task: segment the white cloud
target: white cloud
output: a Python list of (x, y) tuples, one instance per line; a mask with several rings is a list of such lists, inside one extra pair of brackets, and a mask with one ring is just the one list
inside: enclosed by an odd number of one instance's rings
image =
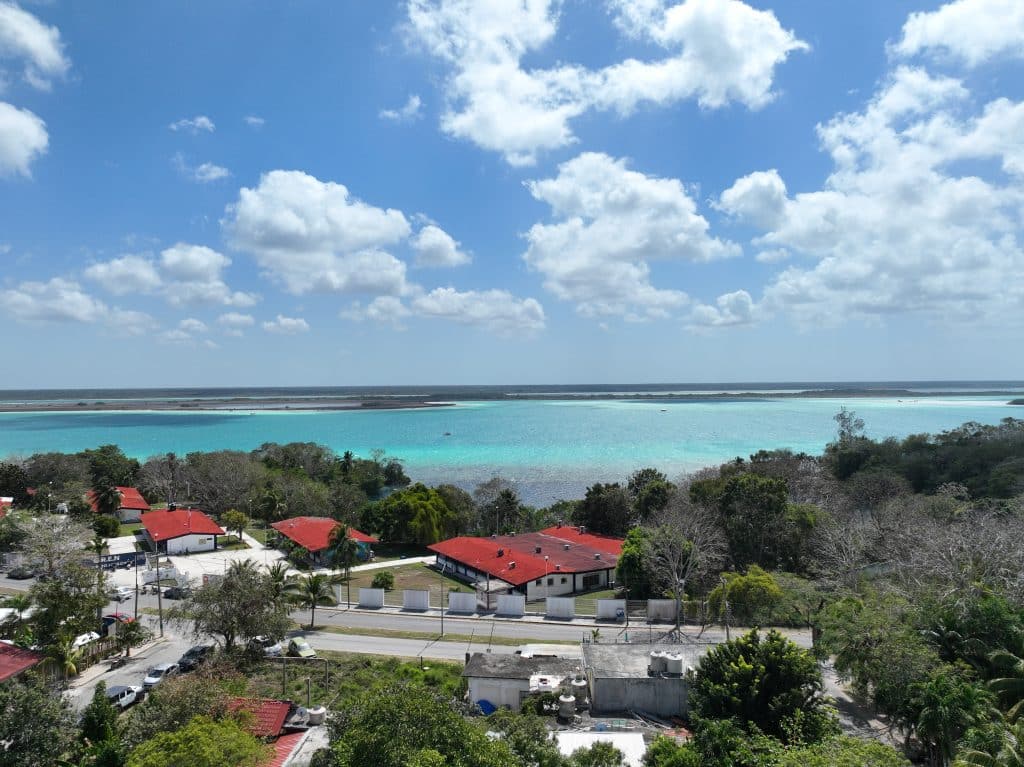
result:
[(696, 306), (691, 310), (690, 323), (695, 326), (717, 327), (747, 325), (752, 324), (755, 319), (757, 308), (748, 292), (744, 290), (740, 290), (717, 297), (715, 306), (701, 304)]
[(766, 229), (775, 226), (783, 217), (787, 198), (785, 184), (775, 169), (763, 172), (756, 172), (737, 180), (731, 188), (724, 191), (715, 207), (743, 221)]
[(193, 118), (182, 118), (172, 123), (168, 126), (171, 131), (184, 131), (196, 135), (200, 132), (214, 132), (216, 127), (212, 120), (204, 115), (199, 115)]
[(415, 94), (411, 94), (404, 105), (398, 109), (384, 109), (379, 112), (379, 118), (395, 122), (408, 122), (413, 121), (419, 117), (421, 113), (422, 102), (419, 96)]
[(234, 312), (229, 312), (219, 316), (216, 321), (224, 330), (224, 334), (235, 336), (242, 336), (244, 329), (255, 325), (255, 320), (251, 315)]
[(383, 249), (407, 240), (411, 230), (406, 218), (399, 210), (378, 208), (351, 197), (347, 188), (340, 184), (322, 181), (303, 172), (276, 170), (263, 175), (257, 188), (241, 188), (238, 201), (229, 207), (222, 223), (233, 247), (251, 254), (261, 268), (292, 293), (323, 292), (384, 294), (401, 294), (407, 291), (406, 264)]
[(359, 322), (366, 320), (390, 325), (396, 329), (400, 330), (404, 329), (403, 320), (413, 313), (403, 304), (401, 299), (395, 296), (379, 296), (374, 299), (364, 308), (360, 302), (356, 302), (347, 310), (342, 311), (339, 316)]
[(196, 334), (204, 333), (208, 332), (208, 326), (203, 322), (195, 318), (187, 318), (180, 321), (179, 326), (180, 329), (187, 333)]
[(544, 275), (544, 286), (559, 298), (576, 303), (578, 312), (586, 316), (621, 315), (631, 319), (667, 316), (687, 304), (688, 296), (680, 290), (657, 288), (651, 282), (649, 260), (705, 262), (740, 254), (737, 245), (708, 236), (708, 222), (696, 212), (696, 205), (679, 180), (652, 177), (628, 169), (624, 160), (617, 160), (603, 154), (587, 153), (560, 165), (557, 178), (527, 182), (532, 196), (549, 204), (557, 221), (550, 224), (536, 223), (526, 235), (529, 246), (524, 258), (529, 266)]
[(734, 101), (756, 109), (771, 100), (774, 69), (792, 52), (808, 46), (782, 27), (772, 12), (756, 10), (737, 0), (689, 0), (667, 8), (663, 3), (609, 3), (622, 28), (666, 51), (665, 57), (651, 61), (628, 59), (595, 71), (575, 64), (560, 64), (548, 69), (524, 69), (523, 58), (540, 52), (557, 34), (559, 3), (554, 0), (408, 0), (409, 33), (414, 44), (447, 63), (452, 71), (446, 83), (447, 104), (440, 125), (447, 134), (472, 141), (482, 148), (501, 152), (512, 166), (533, 164), (539, 151), (564, 147), (576, 141), (569, 122), (590, 109), (613, 109), (625, 116), (643, 103), (664, 105), (695, 98), (702, 107), (718, 108)]
[(243, 118), (245, 123), (249, 126), (253, 128), (262, 128), (265, 124), (266, 120), (262, 117), (254, 115), (248, 115)]
[(85, 277), (100, 284), (107, 291), (115, 295), (126, 295), (136, 293), (153, 293), (163, 284), (154, 262), (140, 256), (128, 255), (107, 262), (95, 263), (86, 268), (84, 272)]
[(0, 2), (0, 59), (21, 59), (25, 61), (24, 77), (29, 84), (39, 89), (49, 90), (51, 78), (63, 76), (70, 67), (70, 62), (64, 53), (59, 30), (55, 27), (47, 26), (31, 14), (11, 2)]
[(1024, 4), (1017, 0), (955, 0), (933, 11), (912, 13), (904, 25), (902, 38), (895, 47), (895, 52), (902, 56), (940, 52), (950, 55), (973, 67), (999, 55), (1024, 56)]
[[(853, 317), (875, 320), (896, 313), (919, 314), (940, 322), (1005, 319), (1024, 315), (1024, 253), (1020, 245), (1024, 204), (1024, 104), (1001, 98), (974, 110), (970, 92), (956, 79), (932, 76), (921, 69), (898, 67), (859, 113), (841, 114), (817, 128), (821, 144), (833, 159), (833, 171), (820, 191), (790, 194), (776, 173), (753, 174), (737, 181), (719, 200), (722, 208), (760, 220), (765, 232), (754, 243), (768, 250), (782, 248), (811, 260), (811, 266), (789, 266), (765, 288), (764, 308), (787, 311), (802, 323), (835, 323)], [(996, 161), (1004, 171), (977, 175), (976, 161)], [(771, 200), (767, 208), (756, 203)], [(760, 215), (768, 208), (774, 216)]]
[(14, 175), (31, 176), (31, 163), (48, 150), (48, 135), (45, 124), (41, 119), (29, 110), (17, 108), (5, 102), (0, 102), (0, 177)]
[(155, 327), (153, 319), (143, 312), (127, 310), (109, 306), (85, 291), (73, 280), (57, 277), (46, 282), (30, 281), (20, 283), (17, 287), (0, 291), (0, 305), (4, 306), (5, 315), (17, 321), (31, 323), (70, 323), (99, 324), (107, 326), (116, 332), (128, 335), (138, 335), (149, 331)]
[(438, 226), (431, 224), (422, 227), (416, 235), (411, 239), (410, 244), (416, 254), (415, 265), (423, 267), (453, 267), (468, 264), (471, 260), (469, 255), (460, 250), (460, 244)]
[(291, 335), (306, 332), (311, 328), (304, 318), (294, 318), (288, 317), (278, 314), (275, 320), (262, 322), (262, 325), (265, 331), (278, 334)]
[(171, 160), (180, 174), (187, 179), (199, 183), (209, 183), (230, 177), (231, 173), (227, 168), (208, 162), (202, 163), (198, 166), (193, 166), (188, 163), (182, 153), (177, 152)]
[[(176, 328), (165, 331), (160, 335), (160, 339), (166, 342), (193, 345), (198, 341), (197, 337), (208, 332), (208, 326), (203, 322), (195, 318), (186, 318), (181, 320)], [(209, 345), (205, 341), (204, 345)]]
[(762, 251), (756, 254), (755, 260), (761, 263), (770, 264), (788, 260), (791, 256), (790, 252), (783, 248), (771, 249)]
[(479, 326), (502, 333), (524, 332), (531, 333), (544, 329), (545, 317), (542, 306), (534, 298), (518, 299), (505, 290), (469, 291), (462, 292), (450, 287), (443, 287), (413, 298), (410, 303), (413, 313), (423, 317), (444, 319), (462, 324)]
[(87, 278), (100, 284), (109, 292), (116, 295), (162, 292), (166, 301), (173, 306), (200, 304), (245, 307), (254, 305), (259, 299), (255, 294), (231, 290), (223, 278), (223, 271), (232, 263), (229, 258), (208, 247), (184, 243), (179, 243), (162, 251), (157, 261), (140, 256), (129, 255), (90, 265), (83, 272)]

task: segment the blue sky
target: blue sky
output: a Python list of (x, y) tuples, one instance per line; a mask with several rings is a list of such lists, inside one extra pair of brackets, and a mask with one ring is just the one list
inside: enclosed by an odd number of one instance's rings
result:
[(0, 0), (0, 351), (6, 360), (3, 387), (540, 383), (1024, 378), (1024, 102), (1024, 5), (1015, 0), (825, 3), (722, 0), (411, 0), (404, 2), (13, 3)]

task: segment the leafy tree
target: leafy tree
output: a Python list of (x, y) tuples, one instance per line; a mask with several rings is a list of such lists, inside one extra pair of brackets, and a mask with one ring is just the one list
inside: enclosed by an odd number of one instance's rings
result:
[(133, 707), (126, 716), (121, 735), (125, 747), (130, 750), (164, 732), (175, 732), (184, 727), (197, 716), (205, 716), (215, 719), (221, 719), (227, 712), (227, 697), (224, 689), (231, 680), (221, 672), (216, 677), (199, 674), (169, 678), (148, 693), (142, 703)]
[(500, 709), (487, 718), (488, 729), (501, 734), (503, 740), (524, 765), (531, 765), (535, 767), (565, 767), (563, 758), (555, 742), (550, 738), (550, 734), (542, 718), (535, 714), (518, 714), (505, 709)]
[(585, 496), (576, 509), (574, 523), (586, 527), (590, 532), (623, 537), (631, 525), (631, 502), (627, 491), (617, 483), (605, 484), (597, 483), (587, 489)]
[(394, 589), (395, 580), (393, 572), (389, 570), (381, 570), (374, 574), (371, 585), (372, 588), (390, 590)]
[(379, 533), (384, 541), (427, 544), (446, 538), (455, 521), (443, 498), (435, 489), (417, 483), (407, 488), (395, 492), (384, 499), (368, 505), (363, 515), (363, 526)]
[(117, 445), (103, 445), (97, 448), (85, 450), (80, 453), (88, 463), (91, 487), (101, 489), (119, 485), (133, 486), (141, 466), (138, 461), (127, 457)]
[(850, 737), (835, 737), (818, 744), (797, 746), (787, 749), (776, 763), (777, 767), (910, 767), (910, 762), (893, 748), (881, 743)]
[(33, 454), (24, 464), (29, 486), (37, 488), (52, 487), (53, 491), (59, 494), (70, 494), (71, 489), (84, 491), (90, 487), (99, 487), (109, 483), (92, 484), (89, 462), (82, 454), (68, 454), (52, 452)]
[(357, 561), (358, 549), (357, 543), (351, 538), (350, 531), (347, 525), (341, 524), (334, 528), (329, 537), (327, 555), (333, 566), (343, 570), (347, 591), (346, 600), (347, 604), (351, 605), (351, 569)]
[(108, 514), (102, 513), (96, 515), (92, 521), (92, 529), (96, 534), (106, 538), (117, 537), (120, 531), (120, 523), (117, 518)]
[(222, 515), (221, 520), (225, 528), (229, 531), (234, 531), (241, 542), (243, 532), (250, 524), (250, 519), (245, 513), (235, 509), (230, 509)]
[(82, 651), (73, 646), (73, 635), (63, 632), (46, 646), (46, 652), (42, 667), (53, 670), (60, 679), (66, 681), (69, 677), (78, 675), (79, 665), (82, 659)]
[(344, 701), (331, 721), (332, 747), (339, 767), (353, 767), (371, 764), (377, 767), (404, 767), (426, 750), (432, 750), (444, 760), (439, 762), (432, 756), (433, 764), (442, 764), (448, 767), (513, 767), (520, 764), (506, 743), (489, 740), (484, 730), (455, 711), (447, 701), (425, 687), (413, 684), (388, 684), (364, 691)]
[(291, 623), (286, 604), (273, 600), (274, 587), (268, 576), (252, 566), (237, 567), (233, 565), (221, 580), (209, 582), (192, 591), (192, 595), (169, 612), (170, 619), (185, 628), (189, 628), (197, 638), (209, 635), (218, 637), (228, 652), (238, 644), (246, 644), (252, 637), (263, 635), (275, 637), (284, 636)]
[(616, 582), (626, 587), (631, 597), (638, 599), (650, 598), (656, 594), (655, 578), (653, 557), (651, 546), (652, 532), (646, 527), (635, 527), (627, 533), (616, 567)]
[(645, 520), (654, 512), (659, 511), (665, 508), (673, 491), (674, 487), (663, 473), (653, 468), (646, 468), (635, 471), (629, 478), (627, 488), (632, 501), (635, 514), (641, 520)]
[(991, 696), (979, 685), (970, 680), (959, 670), (949, 665), (934, 669), (926, 681), (914, 685), (912, 692), (918, 713), (914, 728), (915, 732), (928, 749), (929, 761), (933, 767), (945, 767), (950, 764), (959, 741), (969, 729), (992, 719), (994, 712)]
[(101, 680), (97, 684), (91, 701), (83, 711), (80, 726), (80, 739), (94, 744), (109, 740), (115, 736), (118, 716), (117, 710), (109, 700), (106, 693), (106, 683)]
[(4, 461), (0, 463), (0, 496), (12, 497), (14, 506), (19, 507), (28, 505), (29, 497), (26, 491), (30, 484), (28, 475), (23, 466), (17, 463)]
[(1024, 767), (1024, 722), (1019, 721), (1014, 724), (1000, 727), (996, 743), (986, 746), (979, 747), (974, 744), (968, 745), (959, 752), (955, 763), (956, 767)]
[(317, 606), (337, 604), (331, 587), (332, 581), (330, 576), (323, 574), (310, 574), (289, 584), (287, 590), (294, 604), (311, 611), (310, 630), (315, 629), (315, 611)]
[(269, 757), (270, 749), (242, 728), (239, 723), (231, 719), (217, 721), (204, 716), (198, 716), (177, 732), (163, 732), (135, 748), (128, 757), (127, 767), (178, 767), (183, 764), (192, 767), (257, 767)]
[(989, 688), (998, 698), (1005, 708), (1008, 721), (1016, 722), (1024, 711), (1024, 658), (1003, 650), (994, 652), (991, 658), (994, 667), (999, 670), (998, 675), (989, 682)]
[(52, 694), (35, 675), (26, 678), (10, 680), (0, 686), (0, 744), (4, 745), (0, 753), (0, 764), (4, 767), (58, 767), (73, 748), (76, 730), (71, 712), (58, 696)]
[(449, 509), (452, 517), (451, 530), (453, 535), (465, 534), (474, 530), (477, 523), (476, 513), (476, 506), (472, 495), (461, 488), (451, 484), (441, 484), (435, 488)]
[(123, 495), (117, 486), (111, 485), (100, 487), (93, 491), (93, 499), (97, 512), (101, 514), (113, 516), (117, 513), (121, 506)]
[(609, 742), (599, 741), (588, 747), (580, 748), (573, 752), (567, 761), (567, 767), (621, 767), (625, 764), (623, 754)]
[(795, 738), (805, 742), (814, 742), (835, 731), (834, 718), (822, 698), (823, 681), (817, 663), (811, 655), (774, 630), (762, 636), (756, 630), (711, 649), (701, 660), (690, 692), (692, 711), (700, 718), (733, 719), (786, 742)]
[[(63, 635), (75, 636), (95, 628), (97, 615), (108, 602), (106, 594), (97, 591), (97, 580), (96, 571), (77, 562), (70, 561), (63, 565), (57, 573), (43, 580), (38, 580), (29, 591), (36, 608), (29, 621), (36, 636), (46, 643), (53, 642)], [(81, 548), (77, 553), (81, 558)]]
[(775, 607), (782, 599), (783, 593), (773, 576), (756, 565), (751, 565), (745, 574), (722, 573), (723, 582), (709, 593), (709, 607), (715, 615), (724, 616), (726, 600), (732, 614), (741, 623), (749, 622), (754, 616), (769, 617)]
[(645, 753), (643, 763), (647, 767), (702, 767), (701, 755), (692, 746), (677, 744), (675, 740), (659, 734), (651, 743)]
[(291, 576), (289, 576), (289, 566), (286, 562), (280, 561), (269, 566), (266, 571), (267, 599), (276, 604), (284, 604), (288, 598), (288, 586), (291, 580)]

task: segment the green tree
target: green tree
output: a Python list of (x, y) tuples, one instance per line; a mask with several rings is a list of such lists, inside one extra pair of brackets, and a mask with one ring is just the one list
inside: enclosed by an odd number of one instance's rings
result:
[(652, 531), (645, 527), (636, 527), (627, 532), (616, 567), (616, 582), (628, 588), (630, 597), (636, 599), (643, 599), (656, 596), (655, 577), (651, 544)]
[(722, 574), (723, 581), (709, 593), (709, 606), (713, 614), (724, 617), (726, 600), (733, 616), (743, 625), (748, 625), (755, 616), (768, 619), (783, 597), (783, 592), (772, 575), (756, 565), (751, 565), (744, 574), (727, 572)]
[(384, 499), (368, 505), (363, 515), (363, 528), (378, 532), (386, 542), (430, 544), (447, 537), (448, 533), (455, 521), (443, 498), (435, 489), (417, 483), (409, 487), (395, 492)]
[(643, 763), (645, 767), (702, 767), (701, 755), (689, 744), (683, 745), (677, 744), (675, 740), (665, 736), (659, 735), (651, 743), (645, 753)]
[(81, 650), (73, 646), (73, 636), (62, 632), (46, 646), (45, 656), (42, 667), (52, 670), (62, 681), (66, 681), (69, 677), (77, 675), (82, 656)]
[(134, 486), (140, 467), (139, 461), (127, 457), (117, 445), (104, 445), (97, 448), (85, 450), (79, 454), (87, 460), (91, 485), (94, 489), (102, 489), (117, 485), (128, 486)]
[(823, 685), (821, 673), (814, 658), (778, 632), (772, 630), (763, 636), (756, 630), (711, 649), (700, 661), (690, 694), (692, 711), (700, 718), (733, 719), (786, 742), (796, 737), (804, 742), (814, 742), (835, 731), (835, 721), (822, 696)]
[(221, 719), (227, 713), (227, 696), (224, 689), (242, 680), (220, 673), (216, 678), (206, 675), (192, 674), (167, 679), (148, 693), (142, 703), (133, 707), (125, 716), (121, 734), (122, 741), (129, 751), (150, 740), (160, 733), (177, 731), (184, 727), (197, 716), (205, 716), (215, 719)]
[(980, 748), (970, 745), (964, 748), (959, 752), (955, 763), (957, 767), (1024, 767), (1024, 722), (1019, 721), (1014, 724), (1001, 726), (996, 743), (987, 748)]
[(647, 520), (653, 512), (659, 511), (665, 508), (673, 491), (674, 487), (663, 473), (653, 468), (645, 468), (635, 471), (630, 477), (627, 484), (627, 489), (633, 504), (634, 513), (639, 520)]
[(520, 764), (506, 743), (489, 740), (483, 729), (454, 710), (449, 702), (423, 686), (412, 684), (388, 684), (363, 691), (342, 703), (331, 722), (332, 744), (338, 767), (359, 767), (370, 764), (380, 767), (405, 767), (424, 750), (431, 750), (442, 756), (445, 767), (516, 767)]
[(346, 604), (351, 606), (351, 568), (356, 564), (358, 553), (358, 544), (352, 539), (349, 527), (341, 523), (331, 531), (328, 541), (327, 557), (334, 567), (339, 568), (343, 571), (346, 584)]
[(245, 513), (235, 509), (230, 509), (222, 515), (221, 520), (225, 528), (229, 531), (234, 531), (241, 542), (243, 532), (250, 524), (250, 519)]
[(956, 668), (949, 665), (934, 669), (926, 681), (914, 685), (912, 690), (918, 714), (914, 729), (918, 737), (927, 747), (930, 764), (934, 767), (945, 767), (950, 764), (960, 740), (969, 729), (991, 720), (995, 712), (991, 696), (981, 686), (970, 680)]
[(58, 767), (74, 747), (76, 728), (70, 711), (59, 696), (53, 694), (36, 675), (30, 675), (26, 678), (10, 680), (0, 685), (0, 744), (4, 744), (0, 752), (0, 764), (4, 767)]
[(126, 657), (130, 657), (131, 648), (139, 645), (146, 639), (147, 631), (137, 619), (123, 622), (120, 621), (116, 623), (116, 641), (119, 649), (124, 651)]
[(118, 712), (107, 697), (105, 682), (101, 680), (97, 684), (91, 701), (83, 711), (80, 724), (80, 739), (95, 744), (112, 739), (115, 735), (117, 726)]
[(881, 743), (850, 737), (835, 737), (818, 744), (797, 746), (787, 749), (776, 763), (776, 767), (911, 767), (910, 762), (893, 748)]
[(625, 764), (623, 754), (609, 742), (599, 741), (588, 747), (580, 748), (573, 752), (567, 761), (567, 767), (621, 767)]
[(96, 514), (92, 521), (92, 530), (98, 535), (105, 537), (118, 537), (120, 530), (120, 522), (116, 517), (109, 514)]
[(590, 532), (623, 537), (631, 525), (631, 502), (628, 492), (617, 483), (605, 484), (597, 483), (587, 489), (585, 496), (575, 511), (574, 523), (586, 527)]
[(317, 606), (337, 604), (331, 587), (332, 581), (330, 576), (323, 574), (311, 574), (290, 583), (287, 590), (294, 604), (311, 611), (310, 630), (315, 629), (315, 611)]
[(121, 506), (123, 495), (116, 485), (104, 485), (93, 491), (93, 499), (97, 512), (101, 514), (108, 515), (112, 517), (116, 515)]
[(372, 588), (388, 590), (394, 589), (395, 580), (393, 572), (389, 570), (381, 570), (374, 574), (371, 585)]
[(991, 657), (992, 664), (998, 671), (998, 675), (989, 682), (989, 689), (996, 694), (1006, 711), (1006, 717), (1011, 722), (1016, 722), (1024, 711), (1024, 658), (1003, 650), (994, 652)]
[(270, 749), (242, 728), (239, 723), (231, 719), (217, 721), (204, 716), (198, 716), (176, 732), (163, 732), (137, 747), (130, 753), (127, 763), (128, 767), (179, 767), (184, 764), (193, 767), (257, 767), (269, 757)]
[[(37, 609), (28, 621), (37, 637), (49, 642), (64, 634), (75, 636), (96, 627), (96, 616), (108, 602), (106, 594), (98, 593), (96, 586), (97, 580), (95, 570), (85, 567), (80, 562), (68, 561), (55, 574), (33, 584), (29, 592)], [(82, 551), (80, 546), (77, 553), (80, 559)]]
[(289, 566), (287, 562), (279, 561), (268, 567), (266, 571), (267, 593), (267, 599), (276, 604), (284, 604), (288, 598), (288, 585), (292, 579), (289, 575)]
[(534, 767), (565, 767), (563, 758), (554, 740), (552, 740), (543, 719), (535, 714), (514, 713), (506, 709), (500, 709), (487, 718), (488, 729), (501, 734), (503, 740), (524, 765), (530, 765)]

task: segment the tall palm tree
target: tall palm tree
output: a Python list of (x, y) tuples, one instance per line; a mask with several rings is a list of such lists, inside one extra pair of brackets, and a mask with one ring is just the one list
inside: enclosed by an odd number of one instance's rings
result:
[(991, 694), (982, 687), (958, 675), (939, 671), (932, 674), (928, 681), (916, 686), (916, 696), (921, 707), (914, 729), (922, 742), (926, 744), (929, 755), (929, 764), (933, 767), (948, 767), (955, 753), (957, 744), (965, 732), (972, 727), (990, 720), (995, 713)]
[(67, 634), (61, 634), (54, 643), (48, 646), (46, 650), (46, 656), (43, 662), (45, 667), (54, 669), (60, 676), (63, 682), (70, 676), (78, 675), (78, 665), (82, 658), (81, 650), (73, 647), (73, 638)]
[(289, 568), (287, 563), (283, 562), (276, 562), (268, 568), (266, 575), (268, 583), (268, 595), (271, 601), (276, 604), (284, 603), (289, 598), (288, 587), (292, 580), (288, 573)]
[[(101, 560), (103, 555), (107, 550), (107, 543), (105, 538), (97, 532), (93, 537), (86, 545), (86, 550), (95, 555), (96, 559), (96, 583), (97, 595), (103, 595), (105, 580)], [(97, 605), (97, 624), (101, 620), (103, 605)]]
[(315, 610), (317, 606), (336, 604), (331, 587), (334, 578), (324, 574), (311, 574), (289, 584), (288, 592), (293, 602), (303, 608), (311, 610), (310, 630), (315, 629)]
[(1016, 724), (1005, 727), (1002, 736), (1002, 741), (998, 750), (995, 754), (969, 749), (963, 751), (959, 754), (955, 763), (957, 767), (1024, 767), (1024, 722), (1017, 722)]
[(19, 594), (17, 595), (8, 597), (4, 603), (5, 607), (15, 610), (15, 615), (12, 620), (5, 622), (4, 629), (12, 634), (16, 634), (21, 627), (25, 611), (29, 609), (32, 605), (32, 597), (28, 594)]
[(346, 583), (346, 599), (347, 605), (351, 606), (350, 579), (350, 572), (358, 558), (358, 543), (352, 539), (349, 526), (340, 524), (332, 530), (329, 537), (327, 554), (330, 562), (335, 566), (343, 570)]
[(1007, 707), (1006, 714), (1006, 719), (1011, 722), (1015, 722), (1024, 712), (1024, 658), (1007, 651), (997, 651), (990, 656), (993, 666), (1001, 671), (1005, 676), (994, 678), (988, 683), (989, 690), (994, 693), (1003, 705)]
[(101, 488), (93, 491), (94, 495), (93, 499), (95, 503), (97, 511), (104, 514), (116, 515), (121, 506), (123, 496), (120, 490), (114, 486)]
[(125, 657), (130, 657), (130, 651), (132, 647), (142, 643), (146, 635), (146, 631), (138, 620), (134, 620), (123, 622), (118, 622), (116, 630), (116, 639), (118, 647), (125, 651)]

